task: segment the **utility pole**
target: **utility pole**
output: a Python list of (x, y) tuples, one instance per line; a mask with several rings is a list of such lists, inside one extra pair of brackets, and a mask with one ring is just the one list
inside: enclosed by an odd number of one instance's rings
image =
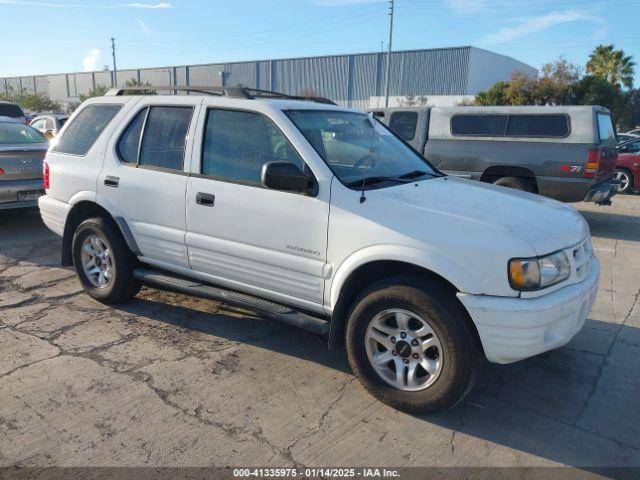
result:
[(393, 35), (394, 2), (396, 0), (389, 0), (389, 36), (387, 57), (386, 74), (386, 84), (385, 103), (385, 107), (389, 107), (390, 78), (391, 66), (392, 41)]
[(113, 58), (113, 77), (112, 81), (113, 85), (114, 89), (117, 85), (117, 74), (116, 59), (115, 38), (111, 37), (112, 56)]

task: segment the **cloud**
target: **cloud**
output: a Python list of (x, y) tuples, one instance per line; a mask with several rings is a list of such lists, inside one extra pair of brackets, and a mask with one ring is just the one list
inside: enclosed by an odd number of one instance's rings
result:
[(167, 2), (155, 3), (142, 3), (138, 2), (134, 3), (128, 3), (112, 5), (62, 3), (58, 3), (46, 1), (28, 0), (0, 0), (0, 5), (33, 6), (49, 8), (76, 8), (99, 9), (114, 9), (125, 8), (148, 9), (166, 9), (173, 8), (172, 4)]
[(122, 4), (121, 6), (129, 8), (155, 9), (166, 9), (173, 8), (173, 4), (166, 2), (157, 3), (153, 4), (145, 3), (141, 3), (135, 2), (137, 3), (132, 3)]
[(83, 71), (87, 72), (90, 71), (95, 71), (101, 52), (98, 48), (94, 48), (88, 51), (82, 60), (83, 66)]
[(140, 31), (143, 33), (148, 35), (148, 34), (152, 33), (152, 31), (149, 25), (142, 20), (140, 19), (136, 19), (137, 22), (140, 28)]
[(503, 43), (550, 28), (557, 25), (579, 21), (584, 21), (599, 22), (599, 19), (586, 13), (574, 10), (566, 10), (568, 11), (554, 12), (521, 20), (519, 24), (511, 27), (505, 27), (492, 34), (488, 35), (481, 40), (481, 43), (488, 45)]

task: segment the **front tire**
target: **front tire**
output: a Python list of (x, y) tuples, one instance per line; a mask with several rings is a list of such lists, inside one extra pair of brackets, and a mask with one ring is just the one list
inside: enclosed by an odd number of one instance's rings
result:
[(470, 330), (468, 316), (451, 291), (436, 282), (412, 276), (400, 276), (377, 283), (357, 298), (349, 314), (345, 337), (349, 362), (356, 376), (370, 393), (381, 401), (397, 409), (412, 413), (436, 413), (451, 407), (463, 399), (474, 384), (479, 371), (481, 356), (474, 337)]
[(630, 191), (632, 186), (634, 182), (633, 174), (629, 171), (623, 168), (615, 168), (615, 179), (619, 181), (620, 183), (617, 189), (620, 194), (626, 193)]
[(80, 281), (85, 291), (92, 297), (106, 304), (116, 304), (127, 300), (138, 294), (142, 284), (133, 276), (133, 270), (137, 262), (135, 256), (131, 253), (117, 228), (110, 222), (101, 217), (85, 219), (77, 228), (74, 234), (72, 245), (73, 263)]

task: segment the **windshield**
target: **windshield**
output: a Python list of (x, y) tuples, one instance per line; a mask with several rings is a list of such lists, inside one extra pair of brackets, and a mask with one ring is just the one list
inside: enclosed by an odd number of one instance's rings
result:
[(47, 141), (43, 135), (31, 127), (23, 124), (10, 122), (0, 122), (0, 144), (19, 144), (42, 143), (46, 143)]
[(379, 122), (371, 117), (361, 113), (326, 110), (299, 110), (285, 112), (288, 116), (328, 165), (341, 182), (350, 187), (359, 187), (364, 181), (370, 188), (374, 183), (378, 187), (391, 185), (439, 175), (423, 158), (406, 145)]

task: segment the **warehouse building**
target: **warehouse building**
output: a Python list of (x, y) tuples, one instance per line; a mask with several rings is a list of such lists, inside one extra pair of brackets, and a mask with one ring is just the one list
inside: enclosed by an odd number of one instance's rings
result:
[[(365, 109), (384, 101), (387, 54), (380, 52), (370, 53), (252, 61), (122, 70), (116, 72), (106, 71), (0, 78), (0, 90), (26, 91), (47, 94), (51, 99), (67, 104), (78, 103), (80, 94), (85, 94), (99, 85), (121, 86), (130, 78), (156, 85), (188, 85), (229, 86), (241, 84), (249, 87), (277, 91), (289, 94), (314, 94), (329, 98), (344, 106)], [(508, 80), (514, 71), (533, 77), (537, 76), (536, 69), (517, 60), (482, 49), (467, 46), (463, 47), (401, 51), (394, 52), (391, 57), (390, 94), (392, 106), (408, 96), (417, 98), (432, 105), (452, 105), (468, 98), (502, 80)]]

